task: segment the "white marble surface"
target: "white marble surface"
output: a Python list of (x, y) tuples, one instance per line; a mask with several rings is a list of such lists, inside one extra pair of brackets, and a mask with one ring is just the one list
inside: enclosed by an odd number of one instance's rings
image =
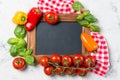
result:
[(89, 73), (87, 77), (82, 78), (78, 76), (73, 77), (67, 76), (61, 76), (63, 77), (58, 76), (50, 77), (46, 76), (43, 72), (43, 67), (42, 67), (39, 65), (38, 65), (34, 67), (28, 66), (26, 70), (24, 71), (18, 71), (13, 68), (11, 64), (13, 57), (10, 56), (9, 52), (9, 48), (10, 46), (6, 43), (9, 37), (14, 37), (13, 31), (15, 27), (16, 26), (12, 23), (11, 19), (16, 11), (20, 11), (28, 12), (31, 7), (36, 6), (37, 6), (37, 1), (39, 0), (0, 0), (0, 80), (120, 80), (120, 44), (120, 36), (119, 38), (120, 30), (120, 0), (80, 0), (85, 7), (87, 9), (88, 9), (97, 17), (99, 21), (98, 23), (101, 27), (102, 31), (101, 32), (105, 37), (108, 43), (110, 52), (110, 58), (111, 66), (110, 70), (105, 77), (102, 77), (93, 73)]

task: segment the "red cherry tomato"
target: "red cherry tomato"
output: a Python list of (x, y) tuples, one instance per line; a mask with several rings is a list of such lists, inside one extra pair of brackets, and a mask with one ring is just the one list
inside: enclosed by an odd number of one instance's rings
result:
[(62, 65), (65, 66), (71, 66), (72, 62), (72, 60), (70, 56), (69, 55), (65, 55), (63, 56), (62, 57)]
[(50, 61), (53, 63), (58, 65), (59, 63), (60, 65), (61, 60), (61, 56), (58, 54), (52, 54), (50, 57)]
[(40, 61), (39, 62), (42, 66), (46, 67), (50, 65), (48, 64), (49, 58), (46, 56), (42, 56), (41, 58), (40, 56)]
[(49, 24), (54, 24), (58, 22), (58, 17), (56, 13), (52, 11), (50, 12), (45, 13), (44, 18), (45, 21)]
[(75, 66), (79, 66), (83, 64), (84, 59), (82, 55), (80, 54), (74, 54), (72, 58), (73, 60), (73, 62)]
[(13, 67), (18, 70), (23, 70), (25, 68), (26, 64), (25, 60), (23, 58), (19, 57), (18, 57), (14, 59), (12, 63)]
[(96, 59), (92, 56), (87, 56), (84, 61), (84, 66), (87, 67), (94, 67), (96, 63)]
[(54, 73), (54, 67), (52, 66), (47, 66), (49, 67), (44, 67), (44, 73), (49, 76), (52, 76)]
[(65, 72), (66, 72), (67, 75), (75, 75), (76, 73), (76, 69), (73, 65), (72, 67), (66, 68)]
[(55, 73), (58, 75), (64, 75), (64, 73), (65, 69), (62, 67), (58, 67), (57, 69), (56, 67)]
[(79, 69), (77, 70), (77, 74), (80, 76), (86, 76), (88, 74), (88, 70), (83, 66), (79, 67), (84, 69)]

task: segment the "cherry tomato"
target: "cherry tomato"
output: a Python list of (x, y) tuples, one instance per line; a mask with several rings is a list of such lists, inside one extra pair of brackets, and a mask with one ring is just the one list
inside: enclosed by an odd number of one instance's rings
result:
[(52, 54), (50, 58), (50, 61), (55, 64), (58, 65), (60, 64), (61, 60), (61, 56), (58, 54)]
[(58, 22), (58, 17), (56, 13), (52, 11), (45, 13), (44, 18), (45, 21), (49, 24), (54, 24)]
[(86, 76), (88, 74), (88, 70), (83, 66), (79, 67), (84, 69), (79, 69), (77, 70), (77, 74), (80, 76)]
[(84, 66), (87, 67), (94, 67), (96, 63), (96, 59), (92, 56), (87, 56), (84, 61)]
[(73, 62), (75, 66), (79, 66), (83, 64), (84, 59), (82, 55), (80, 54), (74, 54), (72, 58), (73, 60)]
[(69, 55), (65, 55), (63, 56), (62, 57), (62, 65), (65, 66), (71, 66), (72, 62), (72, 60), (70, 56)]
[(25, 29), (28, 31), (30, 31), (36, 27), (34, 23), (28, 22), (27, 23), (25, 26)]
[(65, 69), (62, 67), (58, 67), (57, 69), (56, 67), (55, 73), (58, 75), (64, 75), (64, 73)]
[(19, 57), (18, 57), (14, 59), (12, 63), (13, 67), (18, 70), (23, 70), (25, 68), (26, 64), (25, 60), (23, 58)]
[(46, 56), (42, 56), (41, 58), (40, 56), (40, 61), (39, 62), (42, 66), (46, 67), (50, 65), (48, 64), (49, 58)]
[(73, 65), (72, 67), (66, 68), (65, 72), (66, 72), (67, 75), (75, 75), (76, 73), (76, 69)]
[(47, 66), (49, 67), (44, 67), (44, 73), (49, 76), (52, 76), (54, 73), (54, 67), (52, 66)]

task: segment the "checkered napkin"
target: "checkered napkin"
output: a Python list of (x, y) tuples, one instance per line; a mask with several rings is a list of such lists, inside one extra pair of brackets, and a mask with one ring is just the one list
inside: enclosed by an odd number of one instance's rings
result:
[(94, 73), (98, 74), (102, 76), (106, 75), (107, 71), (108, 71), (110, 66), (109, 59), (109, 55), (108, 46), (106, 41), (103, 35), (102, 35), (98, 32), (91, 32), (91, 35), (94, 40), (98, 43), (98, 46), (97, 53), (91, 53), (91, 55), (95, 57), (97, 61), (97, 68), (93, 69), (92, 72), (96, 72)]
[[(90, 71), (93, 72), (102, 76), (105, 76), (107, 72), (109, 69), (110, 64), (109, 61), (109, 56), (108, 47), (105, 39), (103, 35), (102, 35), (98, 32), (91, 32), (91, 35), (93, 39), (97, 42), (99, 47), (98, 48), (96, 54), (95, 53), (91, 53), (91, 55), (95, 57), (97, 61), (97, 65), (95, 66), (98, 66), (94, 69)], [(75, 3), (74, 2), (74, 0), (39, 0), (38, 3), (38, 8), (44, 13), (49, 11), (53, 11), (57, 13), (62, 13), (66, 14), (73, 13), (77, 13), (72, 9), (71, 4)], [(82, 12), (77, 12), (80, 13)]]

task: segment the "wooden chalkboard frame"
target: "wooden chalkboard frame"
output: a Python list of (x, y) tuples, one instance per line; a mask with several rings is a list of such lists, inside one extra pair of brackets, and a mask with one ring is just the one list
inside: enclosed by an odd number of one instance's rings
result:
[[(39, 61), (40, 56), (44, 56), (42, 55), (36, 55), (36, 29), (35, 27), (32, 31), (28, 31), (27, 34), (27, 48), (29, 48), (33, 50), (33, 53), (32, 53), (38, 63)], [(78, 14), (58, 14), (59, 20), (61, 22), (76, 22), (76, 18)], [(85, 56), (89, 55), (89, 54), (83, 45), (82, 43), (82, 55)], [(82, 32), (90, 34), (90, 29), (88, 28), (82, 27)], [(44, 21), (44, 19), (41, 20)], [(44, 15), (43, 16), (44, 18)], [(49, 55), (48, 54), (48, 56), (49, 56)]]

